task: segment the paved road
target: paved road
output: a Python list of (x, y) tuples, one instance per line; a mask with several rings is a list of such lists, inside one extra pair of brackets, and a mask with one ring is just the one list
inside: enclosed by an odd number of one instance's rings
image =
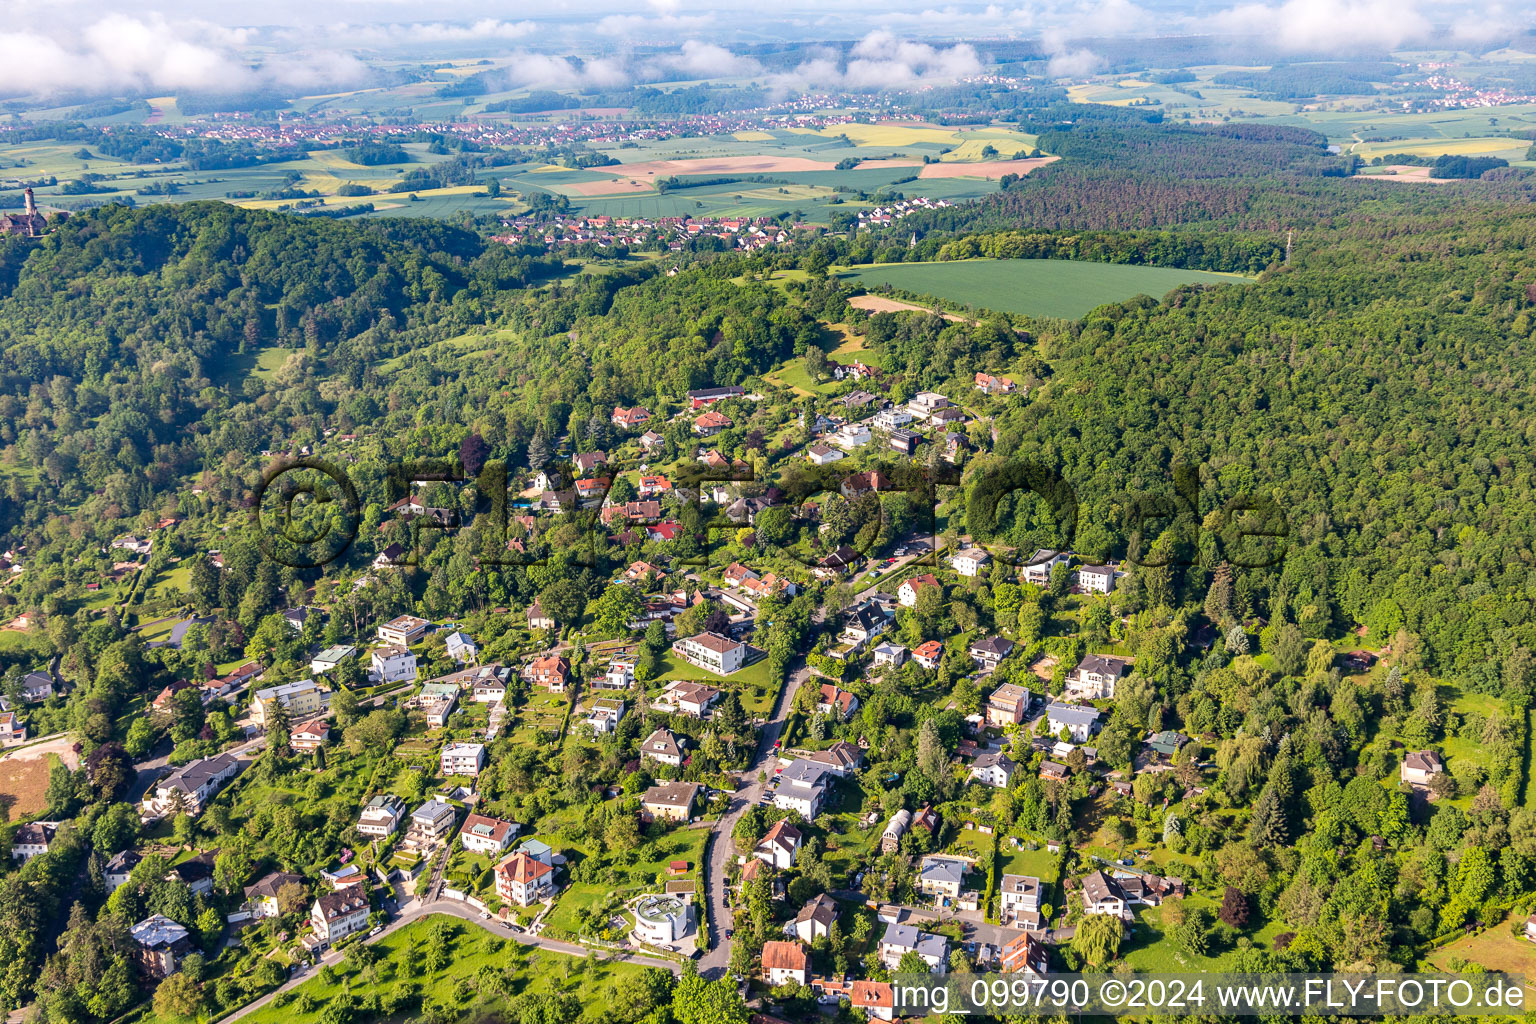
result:
[[(378, 934), (364, 939), (365, 944), (377, 942), (403, 926), (421, 918), (435, 914), (455, 917), (480, 927), (498, 937), (552, 952), (584, 958), (595, 950), (587, 947), (520, 933), (512, 933), (496, 921), (484, 919), (470, 906), (452, 901), (440, 901), (428, 904), (416, 901), (410, 904)], [(301, 975), (294, 976), (272, 992), (221, 1019), (221, 1024), (237, 1020), (261, 1008), (281, 992), (294, 988), (315, 975), (318, 971), (307, 971)], [(646, 956), (621, 954), (596, 950), (599, 954), (644, 966), (665, 969), (676, 975), (681, 973), (681, 966), (674, 962)], [(322, 956), (321, 963), (326, 965), (339, 963), (343, 958), (342, 953), (332, 950)]]
[[(724, 936), (725, 928), (733, 926), (733, 916), (727, 904), (725, 878), (727, 865), (736, 854), (731, 833), (744, 812), (761, 798), (765, 786), (756, 779), (761, 772), (771, 775), (777, 756), (774, 746), (779, 739), (789, 710), (801, 685), (811, 678), (809, 668), (801, 664), (791, 671), (787, 682), (780, 692), (770, 717), (760, 729), (758, 744), (750, 766), (738, 779), (738, 787), (732, 795), (727, 811), (712, 828), (704, 861), (704, 878), (709, 947), (698, 960), (699, 973), (708, 978), (723, 976), (730, 963), (731, 941)], [(906, 542), (914, 550), (881, 574), (881, 579), (928, 553), (932, 540), (919, 537)], [(855, 605), (878, 591), (881, 585), (877, 582), (857, 593), (851, 603)], [(819, 626), (826, 618), (826, 609), (818, 608), (813, 621)]]

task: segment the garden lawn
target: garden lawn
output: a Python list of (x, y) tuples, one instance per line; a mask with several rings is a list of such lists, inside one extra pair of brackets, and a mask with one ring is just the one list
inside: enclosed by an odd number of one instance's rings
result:
[[(476, 984), (476, 974), (487, 966), (504, 970), (512, 979), (511, 990), (521, 993), (570, 993), (578, 998), (586, 1011), (630, 1001), (620, 994), (638, 983), (646, 968), (622, 962), (588, 964), (582, 959), (522, 946), (455, 918), (428, 917), (408, 924), (375, 943), (384, 958), (377, 984), (367, 982), (360, 973), (347, 972), (328, 985), (317, 975), (293, 991), (298, 995), (280, 1007), (270, 1002), (244, 1019), (251, 1024), (318, 1024), (327, 1007), (341, 994), (349, 991), (359, 998), (372, 989), (385, 997), (412, 982), (420, 986), (423, 1004), (445, 1004), (452, 1019), (501, 1019), (506, 1000)], [(451, 920), (457, 928), (448, 965), (439, 971), (406, 968), (405, 951), (413, 939), (424, 951), (431, 941), (433, 927), (436, 920)], [(301, 1012), (307, 996), (312, 1008)]]

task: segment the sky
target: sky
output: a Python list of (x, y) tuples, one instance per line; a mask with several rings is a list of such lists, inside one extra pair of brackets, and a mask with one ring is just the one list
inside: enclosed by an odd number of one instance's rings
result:
[(1442, 0), (1117, 0), (1010, 2), (787, 0), (769, 6), (745, 0), (634, 0), (556, 0), (534, 4), (457, 0), (265, 0), (259, 5), (186, 0), (50, 0), (45, 4), (0, 0), (0, 94), (281, 90), (314, 92), (357, 86), (369, 76), (369, 61), (467, 56), (512, 57), (511, 84), (542, 88), (615, 87), (637, 80), (755, 75), (764, 70), (731, 52), (730, 46), (778, 41), (857, 40), (851, 52), (809, 53), (797, 67), (763, 72), (777, 89), (902, 86), (960, 79), (985, 71), (988, 41), (1038, 39), (1051, 57), (1051, 74), (1082, 77), (1099, 65), (1091, 41), (1108, 37), (1217, 34), (1263, 39), (1282, 53), (1352, 53), (1418, 46), (1484, 47), (1536, 26), (1536, 1), (1471, 5)]

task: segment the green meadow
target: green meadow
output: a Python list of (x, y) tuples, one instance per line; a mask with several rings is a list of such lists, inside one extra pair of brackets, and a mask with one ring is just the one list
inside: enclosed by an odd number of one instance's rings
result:
[(1001, 260), (980, 259), (963, 261), (857, 266), (839, 274), (844, 280), (873, 289), (886, 286), (976, 308), (1028, 315), (1079, 319), (1095, 307), (1144, 294), (1160, 297), (1182, 284), (1233, 284), (1247, 280), (1238, 275), (1168, 268), (1076, 261), (1033, 259)]

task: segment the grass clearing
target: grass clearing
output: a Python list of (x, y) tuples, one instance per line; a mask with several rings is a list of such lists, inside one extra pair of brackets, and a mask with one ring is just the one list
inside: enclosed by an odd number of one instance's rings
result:
[(1233, 284), (1249, 280), (1239, 275), (1178, 269), (1076, 261), (1033, 259), (1005, 260), (981, 259), (939, 263), (913, 263), (857, 266), (838, 276), (870, 287), (885, 285), (983, 309), (1029, 315), (1078, 319), (1098, 306), (1144, 294), (1160, 297), (1182, 284)]

